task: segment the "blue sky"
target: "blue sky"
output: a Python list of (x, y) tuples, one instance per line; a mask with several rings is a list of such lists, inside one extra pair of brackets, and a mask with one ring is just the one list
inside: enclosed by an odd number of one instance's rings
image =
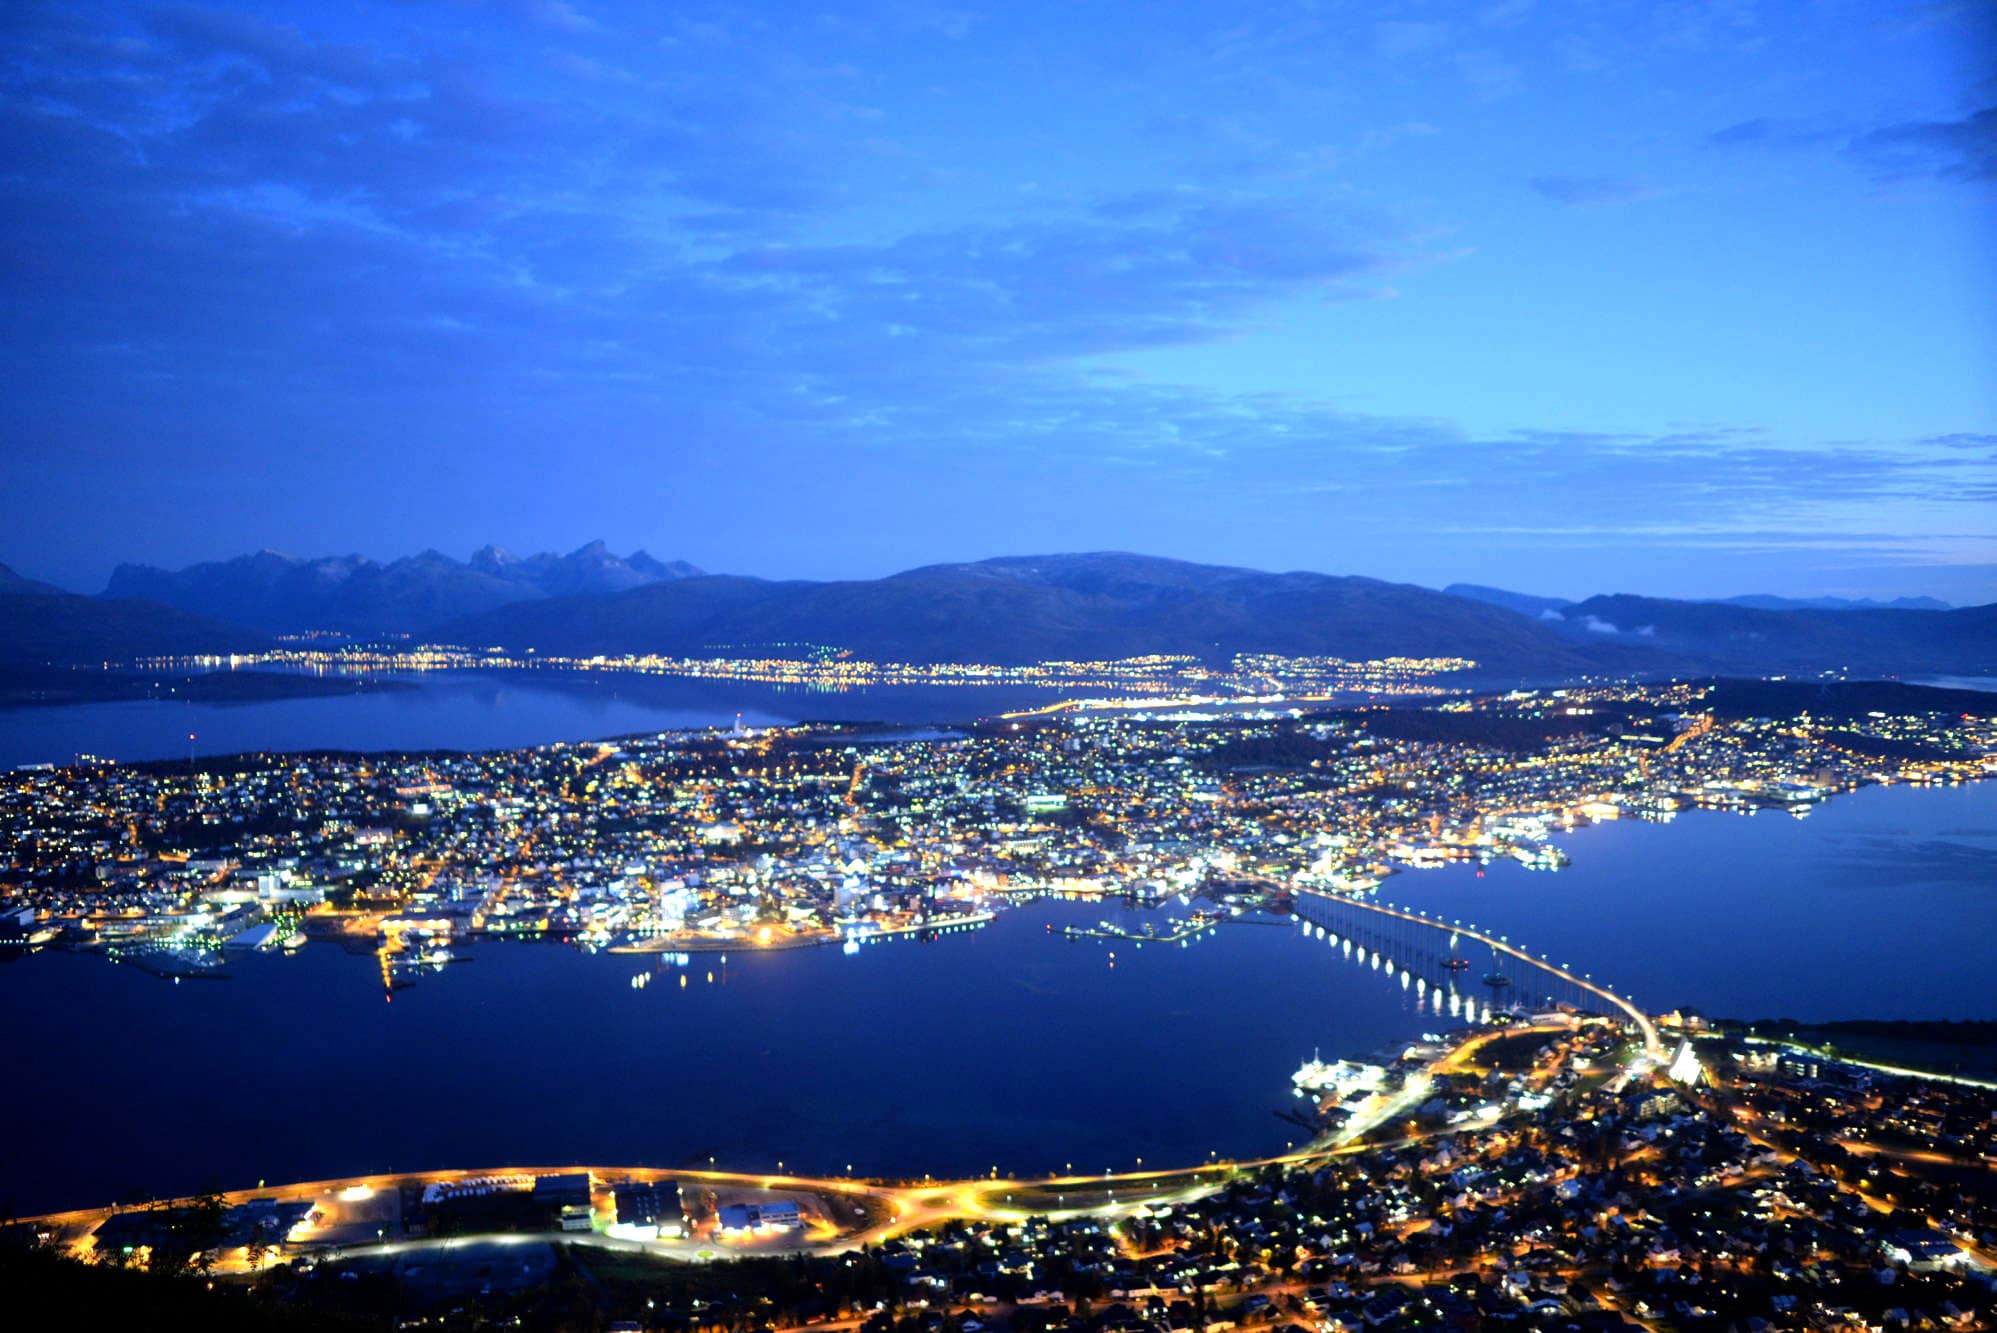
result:
[(15, 3), (0, 10), (0, 430), (0, 561), (90, 591), (123, 559), (175, 565), (268, 547), (304, 554), (569, 548), (595, 537), (735, 573), (833, 578), (998, 554), (1105, 548), (1438, 583), (1462, 579), (1553, 592), (1922, 594), (1997, 601), (1997, 4), (1823, 0), (1622, 3), (630, 5), (569, 1), (121, 6)]

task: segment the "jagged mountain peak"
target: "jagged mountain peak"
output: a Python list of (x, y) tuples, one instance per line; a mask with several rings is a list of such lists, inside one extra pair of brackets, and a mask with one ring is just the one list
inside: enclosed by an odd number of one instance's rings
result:
[(473, 552), (469, 562), (471, 567), (486, 572), (497, 572), (507, 567), (519, 563), (518, 558), (507, 548), (491, 542)]
[(446, 621), (484, 612), (519, 600), (623, 591), (655, 582), (694, 576), (702, 571), (683, 562), (662, 563), (641, 552), (630, 561), (617, 556), (598, 538), (565, 555), (546, 552), (523, 558), (496, 544), (487, 544), (463, 562), (432, 548), (384, 563), (356, 555), (301, 558), (268, 549), (223, 561), (202, 563), (176, 571), (136, 564), (120, 565), (114, 572), (104, 596), (146, 598), (198, 614), (274, 632), (333, 630), (355, 634), (421, 634)]

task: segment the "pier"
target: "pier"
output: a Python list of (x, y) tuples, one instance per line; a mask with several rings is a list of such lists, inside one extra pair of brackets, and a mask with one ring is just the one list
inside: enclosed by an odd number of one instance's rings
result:
[(1067, 939), (1090, 939), (1132, 943), (1140, 946), (1147, 943), (1166, 944), (1182, 943), (1206, 934), (1223, 924), (1243, 924), (1239, 918), (1228, 916), (1212, 916), (1196, 915), (1193, 919), (1171, 922), (1173, 930), (1163, 934), (1124, 928), (1100, 921), (1096, 927), (1063, 926), (1056, 933)]

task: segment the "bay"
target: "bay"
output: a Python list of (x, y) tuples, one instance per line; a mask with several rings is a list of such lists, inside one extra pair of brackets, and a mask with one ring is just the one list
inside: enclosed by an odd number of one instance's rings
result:
[(872, 943), (850, 956), (832, 948), (692, 955), (686, 967), (644, 955), (586, 954), (561, 944), (488, 941), (410, 988), (385, 992), (376, 959), (328, 944), (231, 960), (227, 979), (172, 982), (92, 956), (45, 951), (0, 968), (0, 1008), (36, 1019), (15, 1092), (0, 1102), (1, 1182), (15, 1210), (31, 1212), (208, 1188), (423, 1168), (517, 1165), (686, 1165), (898, 1176), (1099, 1171), (1273, 1152), (1304, 1135), (1274, 1112), (1295, 1105), (1288, 1076), (1318, 1048), (1329, 1058), (1398, 1045), (1437, 1024), (1394, 979), (1352, 963), (1289, 924), (1226, 924), (1185, 946), (1068, 940), (1049, 928), (1110, 918), (1131, 929), (1168, 912), (1045, 900), (1011, 909), (980, 931)]
[[(1299, 1132), (1272, 1113), (1289, 1104), (1288, 1075), (1306, 1056), (1364, 1055), (1433, 1027), (1396, 983), (1286, 926), (1227, 926), (1186, 948), (1064, 941), (1051, 928), (1111, 917), (1132, 928), (1153, 917), (1115, 905), (1042, 902), (1005, 912), (987, 929), (920, 942), (691, 958), (686, 966), (635, 955), (585, 954), (560, 944), (478, 942), (469, 960), (389, 994), (374, 957), (315, 943), (293, 957), (237, 957), (226, 980), (173, 983), (90, 956), (47, 951), (0, 964), (0, 1005), (24, 1022), (15, 1093), (0, 1101), (4, 1192), (12, 1211), (36, 1211), (205, 1188), (407, 1169), (537, 1164), (721, 1165), (827, 1174), (948, 1175), (1161, 1165), (1274, 1151)], [(1997, 782), (1948, 787), (1872, 787), (1816, 805), (1807, 817), (1687, 812), (1666, 825), (1616, 820), (1559, 836), (1572, 864), (1549, 874), (1506, 862), (1396, 874), (1381, 898), (1492, 929), (1628, 993), (1654, 1012), (1680, 1005), (1735, 1018), (1997, 1018)], [(739, 684), (652, 681), (639, 693), (478, 677), (425, 681), (422, 690), (250, 705), (112, 704), (11, 712), (0, 735), (19, 762), (22, 720), (69, 716), (60, 740), (137, 758), (198, 711), (214, 750), (509, 745), (730, 721), (844, 715), (921, 725), (1021, 703), (973, 689), (748, 696)]]
[(1821, 802), (1803, 819), (1768, 810), (1753, 816), (1696, 810), (1663, 825), (1629, 819), (1588, 827), (1555, 839), (1573, 858), (1561, 871), (1532, 871), (1513, 861), (1406, 872), (1388, 879), (1380, 897), (1445, 919), (1473, 921), (1585, 971), (1658, 1012), (1685, 1005), (1712, 1017), (1805, 1019), (1997, 1019), (1997, 781), (1946, 787), (1874, 786)]
[(807, 720), (917, 723), (948, 722), (1051, 702), (1058, 693), (1029, 686), (892, 686), (835, 692), (783, 686), (609, 673), (566, 674), (464, 671), (390, 678), (410, 688), (250, 702), (122, 700), (0, 710), (0, 767), (69, 762), (79, 753), (128, 762), (257, 751), (346, 750), (501, 749), (657, 731), (732, 725), (766, 726)]

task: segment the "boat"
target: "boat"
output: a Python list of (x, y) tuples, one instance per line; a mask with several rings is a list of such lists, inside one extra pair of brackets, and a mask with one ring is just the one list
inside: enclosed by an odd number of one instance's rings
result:
[(390, 955), (388, 960), (391, 976), (403, 978), (429, 970), (437, 970), (450, 963), (468, 961), (472, 955), (462, 951), (454, 951), (447, 946), (433, 945)]
[(981, 927), (996, 919), (990, 911), (972, 911), (952, 915), (936, 916), (899, 925), (879, 925), (857, 937), (862, 938), (882, 938), (898, 936), (926, 937), (945, 931), (960, 930)]
[(1569, 864), (1569, 858), (1561, 849), (1549, 844), (1539, 844), (1513, 846), (1511, 854), (1529, 870), (1557, 870)]

